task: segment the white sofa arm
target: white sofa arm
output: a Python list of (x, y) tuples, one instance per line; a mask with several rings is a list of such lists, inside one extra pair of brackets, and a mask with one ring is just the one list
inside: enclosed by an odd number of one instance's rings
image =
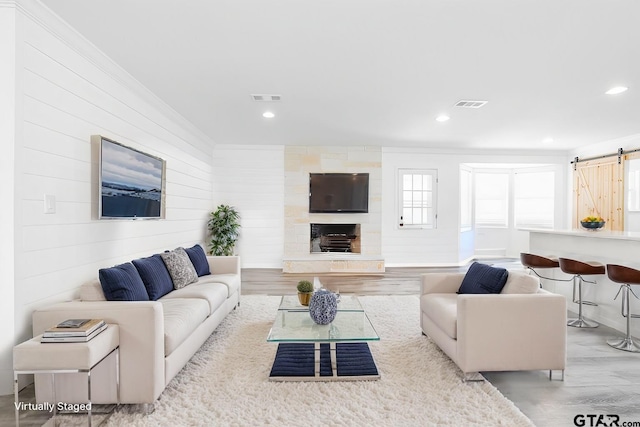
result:
[(100, 318), (111, 324), (119, 324), (120, 360), (120, 397), (122, 403), (135, 404), (154, 403), (165, 387), (164, 346), (164, 331), (163, 310), (161, 302), (151, 301), (122, 302), (116, 301), (72, 301), (52, 305), (33, 312), (33, 336), (41, 334), (44, 330), (66, 319), (73, 318)]
[(453, 293), (457, 292), (466, 273), (426, 273), (421, 276), (421, 295), (432, 293)]
[(564, 296), (541, 291), (534, 294), (460, 295), (457, 299), (457, 362), (464, 373), (481, 371), (512, 370), (564, 369), (566, 362), (566, 300)]
[(211, 274), (235, 274), (240, 275), (241, 271), (240, 258), (239, 256), (207, 256), (207, 260), (210, 268)]

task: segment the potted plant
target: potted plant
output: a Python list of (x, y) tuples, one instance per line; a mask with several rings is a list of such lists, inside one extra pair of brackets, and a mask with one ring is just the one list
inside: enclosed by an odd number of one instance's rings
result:
[(240, 223), (239, 222), (239, 215), (236, 209), (228, 205), (220, 204), (215, 211), (210, 214), (211, 218), (208, 222), (208, 228), (211, 238), (209, 245), (209, 251), (210, 255), (225, 256), (233, 255), (235, 244), (239, 236)]
[(310, 281), (306, 280), (302, 280), (297, 283), (298, 296), (300, 303), (305, 306), (308, 306), (313, 292), (313, 285)]

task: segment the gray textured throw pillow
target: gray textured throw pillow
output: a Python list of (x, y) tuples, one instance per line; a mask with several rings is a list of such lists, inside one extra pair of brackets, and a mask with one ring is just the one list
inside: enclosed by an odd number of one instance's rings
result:
[(173, 282), (174, 289), (179, 289), (197, 281), (198, 277), (197, 273), (186, 252), (182, 246), (169, 252), (165, 252), (160, 254), (165, 264)]

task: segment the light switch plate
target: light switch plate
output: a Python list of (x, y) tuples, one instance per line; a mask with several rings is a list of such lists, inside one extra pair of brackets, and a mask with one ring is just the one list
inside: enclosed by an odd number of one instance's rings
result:
[(56, 211), (56, 203), (55, 196), (53, 195), (49, 195), (45, 194), (44, 197), (44, 213), (47, 214), (54, 214)]

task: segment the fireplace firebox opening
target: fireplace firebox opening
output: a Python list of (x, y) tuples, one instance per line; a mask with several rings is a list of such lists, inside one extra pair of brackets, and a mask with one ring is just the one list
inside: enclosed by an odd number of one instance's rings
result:
[(310, 253), (330, 252), (345, 253), (361, 253), (361, 243), (360, 224), (311, 224), (310, 243)]

